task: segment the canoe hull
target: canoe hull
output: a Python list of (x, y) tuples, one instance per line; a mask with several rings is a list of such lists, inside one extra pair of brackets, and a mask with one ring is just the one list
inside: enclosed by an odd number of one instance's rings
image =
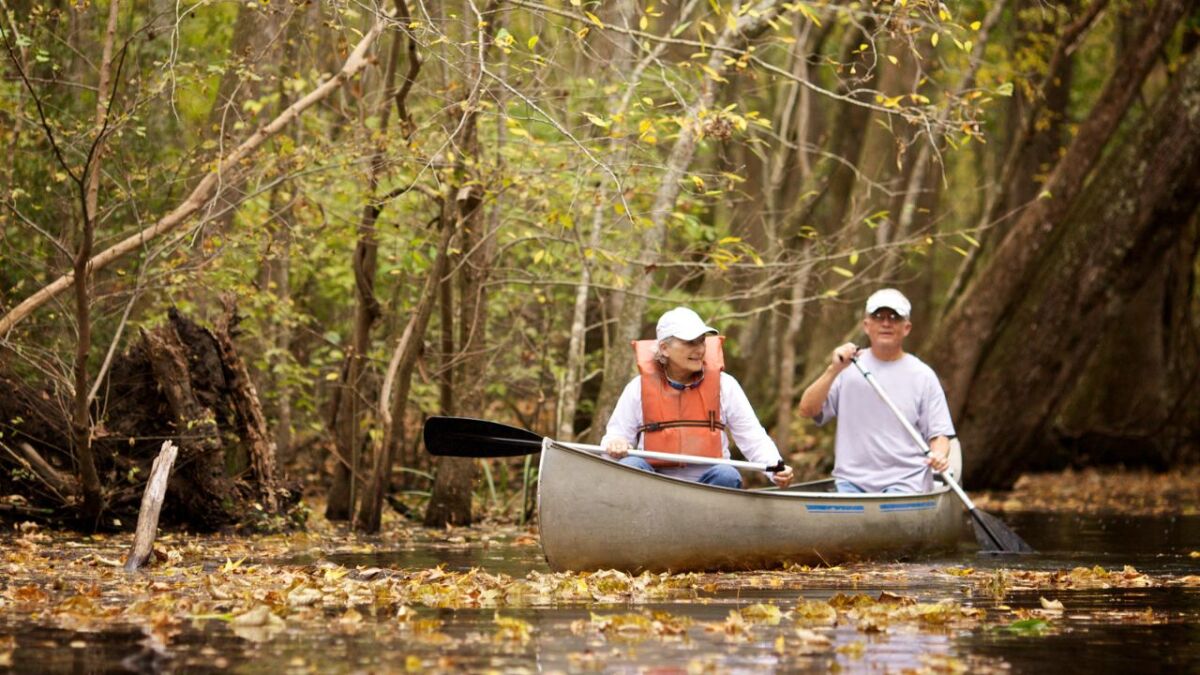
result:
[(944, 486), (931, 493), (908, 495), (845, 495), (812, 491), (816, 483), (785, 490), (737, 490), (708, 486), (623, 467), (612, 461), (548, 442), (542, 450), (538, 504), (542, 548), (551, 569), (580, 571), (611, 568), (634, 572), (762, 569), (787, 564), (829, 564), (858, 559), (892, 559), (955, 549), (963, 529), (965, 512), (955, 496)]

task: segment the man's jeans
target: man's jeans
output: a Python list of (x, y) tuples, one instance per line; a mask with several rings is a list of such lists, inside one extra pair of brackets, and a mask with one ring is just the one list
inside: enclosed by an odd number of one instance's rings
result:
[[(741, 477), (736, 468), (726, 465), (714, 465), (705, 471), (696, 482), (716, 486), (732, 488), (742, 488), (742, 483)], [(620, 464), (646, 471), (655, 472), (654, 468), (643, 458), (628, 456), (619, 461)]]
[[(834, 480), (838, 493), (857, 493), (866, 494), (867, 492), (858, 486), (846, 480), (838, 478)], [(882, 490), (882, 493), (889, 494), (908, 494), (909, 492), (900, 486), (888, 486)]]

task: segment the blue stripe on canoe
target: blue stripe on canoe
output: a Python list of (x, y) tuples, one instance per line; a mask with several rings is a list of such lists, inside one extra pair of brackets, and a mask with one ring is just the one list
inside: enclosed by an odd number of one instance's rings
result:
[(817, 512), (843, 513), (864, 512), (864, 506), (860, 505), (817, 504), (805, 504), (806, 510)]
[(901, 511), (924, 510), (935, 508), (936, 501), (925, 501), (923, 502), (891, 504), (880, 504), (880, 511)]

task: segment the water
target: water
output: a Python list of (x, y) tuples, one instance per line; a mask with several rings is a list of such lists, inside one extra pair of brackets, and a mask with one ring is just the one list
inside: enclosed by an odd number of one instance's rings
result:
[[(416, 606), (404, 622), (395, 618), (395, 606), (365, 604), (349, 618), (344, 605), (316, 610), (277, 629), (239, 629), (224, 621), (189, 618), (194, 610), (163, 608), (176, 622), (153, 639), (151, 627), (99, 622), (72, 627), (41, 612), (0, 605), (0, 668), (21, 672), (448, 672), (471, 671), (544, 672), (824, 672), (834, 668), (850, 672), (1110, 672), (1171, 673), (1200, 672), (1200, 588), (1176, 586), (1141, 588), (1022, 589), (1018, 580), (1002, 596), (984, 592), (974, 580), (1003, 569), (1010, 575), (1099, 566), (1112, 571), (1130, 565), (1158, 580), (1200, 574), (1200, 560), (1189, 555), (1200, 547), (1200, 517), (1101, 517), (1024, 513), (1003, 518), (1041, 553), (1032, 556), (980, 555), (965, 547), (958, 555), (903, 563), (860, 565), (818, 574), (747, 573), (706, 577), (713, 583), (677, 597), (638, 603), (543, 602), (521, 607), (441, 609)], [(537, 547), (498, 542), (433, 542), (381, 543), (369, 552), (305, 550), (272, 558), (281, 571), (380, 568), (383, 572), (424, 569), (440, 565), (448, 572), (478, 569), (521, 579), (531, 571), (548, 573)], [(802, 633), (791, 616), (776, 623), (729, 628), (730, 611), (768, 602), (787, 612), (803, 600), (827, 600), (839, 593), (877, 596), (886, 591), (930, 603), (946, 598), (988, 611), (983, 623), (942, 628), (900, 623), (887, 626), (886, 632), (865, 632), (850, 622)], [(679, 630), (648, 634), (596, 630), (593, 616), (653, 615)], [(1037, 632), (1004, 629), (1026, 612), (1041, 611), (1043, 597), (1065, 605)], [(105, 589), (124, 577), (59, 564), (65, 584), (84, 583), (91, 573)], [(500, 625), (515, 619), (528, 636), (503, 634)], [(976, 568), (971, 579), (949, 575), (945, 569)], [(138, 587), (145, 600), (157, 593), (149, 578)], [(267, 593), (250, 583), (239, 593)], [(204, 569), (213, 570), (223, 561), (214, 559)], [(11, 577), (0, 586), (13, 590)]]

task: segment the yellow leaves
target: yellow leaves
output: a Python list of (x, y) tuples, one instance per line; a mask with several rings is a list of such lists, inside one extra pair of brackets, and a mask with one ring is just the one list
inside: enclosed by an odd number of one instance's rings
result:
[(664, 612), (645, 612), (610, 615), (603, 615), (592, 613), (589, 620), (579, 620), (571, 623), (571, 633), (582, 636), (592, 631), (607, 635), (625, 638), (671, 637), (682, 635), (692, 623), (691, 619), (684, 617), (676, 617)]
[(905, 94), (891, 97), (880, 94), (875, 95), (875, 101), (886, 108), (893, 109), (900, 109), (900, 102), (909, 95)]
[(340, 566), (324, 567), (322, 574), (323, 580), (327, 583), (338, 582), (349, 574), (349, 569)]
[(970, 23), (970, 29), (974, 31), (978, 31), (982, 28), (982, 23), (977, 20)]
[(805, 18), (816, 26), (821, 27), (821, 23), (818, 16), (808, 7), (808, 3), (802, 2), (798, 2), (793, 4), (785, 4), (784, 7), (792, 11), (799, 11)]
[(931, 46), (935, 48), (938, 46), (940, 35), (938, 32), (933, 32), (930, 38)]
[(251, 642), (267, 642), (286, 628), (286, 622), (281, 618), (273, 613), (267, 605), (259, 605), (240, 615), (234, 617), (230, 622), (231, 630), (241, 638)]
[(508, 617), (503, 617), (497, 612), (494, 616), (493, 621), (498, 627), (493, 636), (493, 641), (498, 642), (507, 642), (514, 641), (523, 643), (528, 642), (531, 637), (533, 630), (532, 624), (519, 619)]
[(889, 54), (886, 58), (894, 65), (898, 65), (899, 61), (898, 60), (895, 56)]
[(245, 560), (245, 556), (235, 562), (227, 558), (225, 562), (220, 569), (221, 573), (228, 574), (238, 569)]
[(591, 22), (595, 25), (601, 29), (605, 29), (605, 26), (599, 18), (594, 14), (590, 12), (586, 11), (584, 13)]
[(837, 274), (846, 278), (853, 278), (854, 274), (853, 272), (844, 268), (837, 266), (832, 266), (830, 270)]
[(744, 618), (753, 623), (761, 623), (769, 625), (777, 625), (783, 617), (783, 614), (779, 607), (773, 604), (757, 603), (746, 607), (741, 610), (741, 613)]
[(1062, 612), (1065, 608), (1062, 602), (1057, 600), (1049, 600), (1044, 597), (1039, 597), (1040, 604), (1043, 609), (1054, 612)]
[(802, 626), (832, 626), (836, 624), (838, 616), (836, 609), (827, 602), (811, 600), (800, 600), (792, 612), (796, 624)]
[(716, 82), (727, 82), (729, 81), (714, 69), (706, 64), (702, 63), (698, 66), (709, 78)]
[(534, 50), (539, 41), (539, 35), (534, 35), (527, 39), (527, 47), (530, 51)]
[(606, 129), (611, 126), (611, 121), (606, 120), (591, 113), (585, 111), (584, 116), (594, 125)]

